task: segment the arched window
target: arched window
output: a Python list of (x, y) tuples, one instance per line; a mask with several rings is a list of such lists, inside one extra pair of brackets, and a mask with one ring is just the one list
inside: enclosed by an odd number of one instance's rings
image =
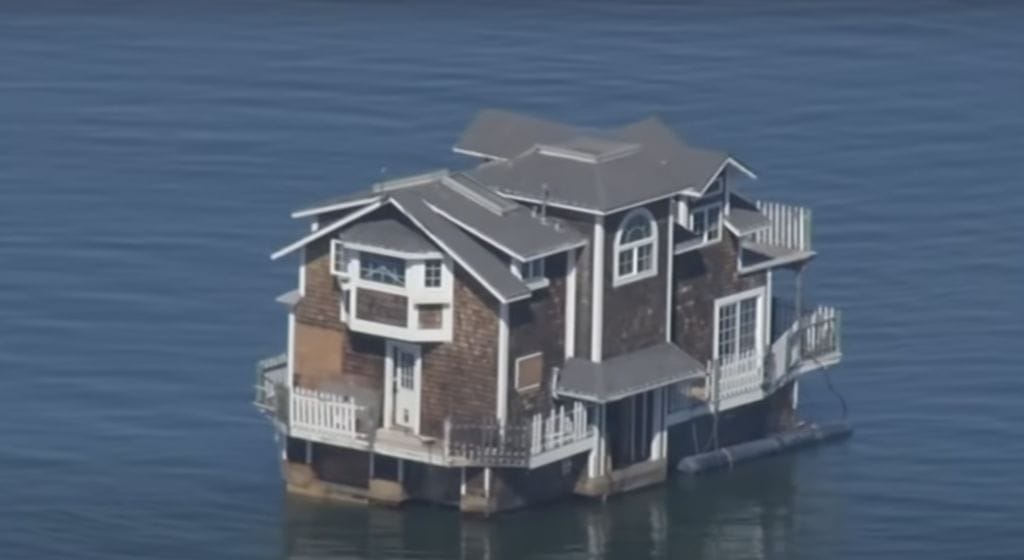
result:
[(620, 285), (652, 276), (657, 275), (657, 225), (652, 214), (647, 209), (639, 208), (630, 212), (621, 223), (615, 237), (615, 264), (614, 285)]

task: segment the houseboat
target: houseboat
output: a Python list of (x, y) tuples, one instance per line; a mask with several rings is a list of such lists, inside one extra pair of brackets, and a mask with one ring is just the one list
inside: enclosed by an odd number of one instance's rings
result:
[(257, 364), (256, 404), (270, 418), (277, 433), (286, 488), (293, 493), (391, 505), (423, 500), (485, 515), (568, 496), (602, 497), (662, 482), (684, 457), (764, 437), (795, 425), (799, 379), (840, 361), (839, 314), (833, 307), (803, 305), (803, 276), (814, 255), (809, 209), (757, 199), (739, 187), (756, 184), (754, 172), (730, 154), (689, 144), (656, 117), (609, 129), (581, 128), (501, 110), (479, 112), (454, 145), (454, 151), (474, 160), (459, 171), (445, 170), (385, 181), (294, 211), (291, 217), (311, 222), (308, 234), (272, 254), (272, 259), (297, 256), (297, 288), (277, 298), (287, 309), (287, 352)]

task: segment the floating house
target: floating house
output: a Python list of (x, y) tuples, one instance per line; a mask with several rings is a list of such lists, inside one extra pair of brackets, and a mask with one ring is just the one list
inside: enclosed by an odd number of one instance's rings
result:
[(468, 512), (487, 514), (574, 495), (600, 497), (662, 482), (682, 458), (787, 429), (795, 423), (800, 378), (840, 360), (839, 313), (831, 307), (803, 305), (803, 276), (814, 255), (809, 209), (754, 198), (755, 174), (730, 154), (690, 145), (655, 117), (612, 129), (579, 128), (500, 110), (485, 110), (474, 118), (453, 149), (475, 160), (462, 171), (443, 171), (386, 181), (293, 212), (292, 218), (310, 220), (310, 233), (272, 254), (274, 259), (297, 255), (297, 288), (277, 298), (287, 309), (287, 353), (259, 363), (256, 401), (277, 431), (287, 490), (294, 493), (389, 504), (418, 501), (452, 505)]

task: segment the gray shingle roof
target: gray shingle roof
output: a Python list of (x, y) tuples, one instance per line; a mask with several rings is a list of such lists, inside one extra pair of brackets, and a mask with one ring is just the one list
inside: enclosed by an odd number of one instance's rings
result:
[(575, 127), (499, 109), (486, 109), (479, 112), (463, 132), (455, 145), (455, 149), (481, 154), (492, 157), (506, 159), (520, 154), (537, 143), (556, 142), (579, 134)]
[(745, 235), (769, 226), (771, 222), (768, 218), (756, 210), (752, 210), (742, 207), (732, 206), (726, 218), (726, 222), (736, 231), (738, 235)]
[(597, 364), (580, 358), (569, 358), (558, 375), (556, 392), (560, 395), (595, 402), (610, 402), (685, 380), (703, 376), (706, 370), (699, 362), (674, 344), (666, 342), (631, 353), (618, 356)]
[(434, 207), (446, 217), (475, 235), (483, 237), (491, 244), (521, 260), (528, 260), (537, 256), (559, 252), (584, 244), (586, 240), (580, 233), (553, 220), (547, 220), (545, 224), (527, 208), (497, 196), (484, 187), (466, 178), (456, 175), (451, 178), (464, 187), (478, 192), (482, 196), (493, 196), (506, 205), (505, 209), (499, 213), (464, 196), (461, 191), (450, 188), (448, 182), (419, 190), (425, 202)]
[(423, 253), (434, 252), (438, 250), (423, 234), (395, 219), (374, 219), (368, 216), (365, 220), (356, 222), (343, 230), (339, 236), (344, 241), (408, 253)]
[(529, 297), (531, 291), (523, 282), (512, 274), (508, 265), (495, 256), (467, 234), (427, 206), (422, 196), (417, 192), (418, 188), (400, 190), (390, 193), (391, 198), (411, 219), (428, 232), (462, 265), (466, 268), (501, 299), (508, 301)]
[(505, 194), (538, 201), (546, 199), (551, 202), (603, 213), (688, 189), (695, 191), (702, 189), (730, 158), (726, 153), (689, 146), (657, 118), (650, 118), (619, 128), (596, 132), (559, 125), (507, 112), (484, 111), (472, 122), (457, 147), (498, 155), (506, 159), (486, 163), (467, 173), (475, 179)]

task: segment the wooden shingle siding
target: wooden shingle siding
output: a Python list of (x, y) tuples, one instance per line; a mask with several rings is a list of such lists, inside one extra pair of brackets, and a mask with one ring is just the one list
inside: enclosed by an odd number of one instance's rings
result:
[(383, 338), (359, 333), (348, 333), (344, 356), (344, 375), (346, 379), (368, 388), (384, 391), (385, 344)]
[(329, 270), (329, 242), (325, 238), (308, 245), (305, 254), (306, 270), (305, 295), (295, 309), (296, 321), (294, 342), (296, 385), (314, 389), (341, 378), (345, 371), (343, 350), (347, 337), (347, 328), (339, 321), (340, 292)]
[(355, 295), (356, 299), (356, 316), (360, 319), (393, 326), (406, 327), (408, 320), (408, 297), (364, 288), (358, 288)]
[(667, 267), (666, 258), (668, 235), (669, 200), (661, 200), (644, 206), (655, 218), (658, 231), (656, 251), (657, 275), (616, 287), (614, 286), (615, 240), (620, 223), (633, 209), (620, 212), (606, 218), (606, 222), (603, 338), (603, 360), (664, 342), (666, 338), (665, 332), (667, 307), (666, 298)]
[[(533, 412), (545, 410), (551, 406), (551, 369), (564, 363), (566, 262), (563, 254), (547, 258), (545, 265), (546, 273), (550, 283), (547, 288), (536, 290), (529, 300), (512, 303), (509, 310), (509, 418), (523, 417)], [(526, 392), (517, 391), (515, 376), (517, 358), (538, 352), (542, 353), (543, 370), (539, 386)]]
[(436, 437), (442, 436), (444, 418), (450, 415), (470, 419), (491, 419), (495, 417), (496, 397), (498, 318), (498, 304), (462, 267), (455, 267), (453, 322), (453, 340), (448, 344), (422, 344), (421, 433)]
[[(591, 322), (592, 266), (593, 262), (592, 241), (594, 229), (594, 218), (588, 215), (555, 208), (548, 208), (548, 215), (559, 220), (566, 226), (574, 229), (590, 240), (583, 248), (577, 250), (576, 288), (577, 300), (575, 338), (575, 355), (586, 358), (590, 356)], [(557, 255), (554, 260), (558, 261), (558, 266), (564, 268), (565, 259), (564, 255)]]
[(675, 315), (674, 343), (703, 363), (711, 359), (714, 331), (714, 303), (717, 298), (766, 285), (766, 272), (740, 276), (737, 271), (738, 239), (723, 227), (723, 239), (719, 242), (702, 249), (685, 253), (675, 258), (675, 302), (673, 311)]
[(306, 247), (306, 277), (305, 294), (295, 310), (297, 320), (312, 325), (335, 330), (341, 330), (345, 327), (340, 321), (339, 314), (340, 292), (335, 279), (330, 273), (330, 260), (329, 240), (325, 238), (315, 241)]

